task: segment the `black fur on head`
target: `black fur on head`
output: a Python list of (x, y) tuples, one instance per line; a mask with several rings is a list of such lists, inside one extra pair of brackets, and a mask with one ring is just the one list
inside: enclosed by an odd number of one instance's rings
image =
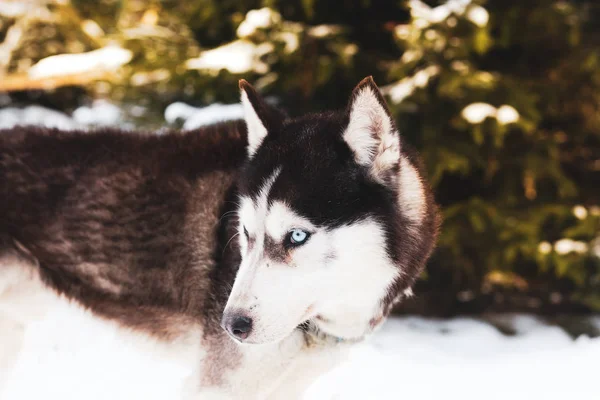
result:
[(240, 81), (243, 99), (246, 92), (248, 102), (245, 106), (254, 110), (256, 118), (264, 123), (265, 132), (259, 133), (253, 132), (252, 122), (248, 123), (248, 136), (262, 136), (259, 140), (260, 145), (253, 149), (239, 176), (238, 186), (241, 194), (256, 198), (264, 182), (277, 168), (281, 171), (271, 187), (269, 201), (282, 200), (316, 225), (333, 228), (371, 217), (385, 227), (387, 252), (402, 271), (397, 280), (390, 283), (388, 294), (382, 301), (384, 315), (388, 314), (392, 305), (406, 294), (421, 273), (437, 239), (439, 216), (430, 188), (425, 182), (422, 165), (417, 155), (401, 138), (385, 101), (372, 77), (366, 77), (353, 90), (347, 109), (341, 111), (316, 113), (289, 119), (273, 113), (247, 81)]

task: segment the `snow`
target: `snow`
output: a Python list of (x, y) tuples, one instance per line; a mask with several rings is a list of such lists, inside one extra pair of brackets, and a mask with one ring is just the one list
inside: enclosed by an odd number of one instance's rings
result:
[[(418, 88), (422, 88), (426, 86), (431, 78), (439, 74), (440, 70), (438, 66), (431, 65), (418, 71), (413, 75), (405, 78), (397, 82), (385, 86), (381, 88), (382, 93), (388, 95), (393, 103), (399, 104), (409, 96)], [(409, 57), (413, 57), (413, 54), (409, 53)], [(414, 54), (414, 58), (419, 55)]]
[[(433, 23), (438, 23), (445, 20), (453, 13), (458, 15), (462, 15), (471, 3), (471, 0), (450, 0), (441, 5), (434, 7), (429, 6), (420, 0), (411, 0), (407, 3), (410, 9), (411, 15), (415, 20), (415, 22), (422, 22), (419, 24), (423, 28)], [(483, 18), (481, 15), (476, 15), (477, 23), (481, 22)], [(481, 10), (475, 13), (481, 14)]]
[(481, 28), (485, 27), (488, 23), (489, 19), (489, 14), (486, 9), (480, 6), (476, 5), (471, 7), (467, 13), (467, 18), (476, 25)]
[(274, 48), (272, 44), (267, 42), (257, 45), (250, 41), (244, 39), (240, 39), (213, 49), (204, 51), (196, 58), (190, 59), (186, 61), (186, 67), (189, 69), (203, 70), (217, 75), (220, 70), (227, 70), (232, 73), (239, 74), (253, 72), (260, 74), (265, 74), (269, 68), (267, 64), (259, 59), (264, 55), (272, 52)]
[(5, 129), (20, 125), (32, 125), (69, 130), (103, 126), (123, 126), (130, 127), (130, 125), (123, 123), (122, 112), (119, 107), (103, 100), (95, 100), (90, 106), (82, 106), (76, 109), (71, 116), (61, 112), (37, 105), (32, 105), (21, 108), (13, 107), (0, 108), (0, 129)]
[(461, 114), (463, 118), (472, 124), (480, 124), (486, 119), (491, 117), (496, 118), (498, 123), (503, 125), (515, 123), (520, 119), (520, 115), (516, 109), (509, 105), (502, 105), (498, 108), (495, 107), (487, 103), (479, 102), (468, 104), (462, 111)]
[(165, 111), (165, 120), (171, 124), (181, 120), (185, 121), (182, 128), (185, 130), (195, 129), (207, 125), (223, 121), (239, 119), (243, 118), (243, 110), (241, 104), (231, 104), (227, 105), (219, 104), (215, 104), (201, 108), (197, 108), (181, 102), (177, 102), (168, 106)]
[[(513, 336), (505, 336), (489, 323), (469, 318), (434, 320), (417, 317), (392, 318), (370, 340), (353, 348), (346, 362), (322, 377), (309, 388), (303, 399), (309, 400), (342, 399), (346, 400), (402, 398), (415, 399), (457, 399), (464, 400), (497, 399), (526, 400), (537, 398), (548, 400), (570, 398), (581, 400), (598, 398), (597, 368), (600, 357), (600, 340), (583, 336), (574, 340), (560, 328), (547, 325), (537, 318), (525, 315), (503, 317), (517, 333)], [(177, 399), (184, 389), (186, 379), (192, 372), (193, 361), (183, 365), (178, 359), (187, 355), (173, 355), (150, 343), (141, 343), (139, 338), (118, 336), (116, 329), (108, 328), (84, 311), (63, 309), (55, 312), (26, 330), (21, 353), (1, 399), (61, 398), (66, 399)], [(78, 327), (66, 338), (62, 327), (74, 324)], [(600, 327), (600, 317), (591, 321)]]
[(495, 116), (497, 111), (495, 107), (487, 103), (477, 102), (479, 103), (472, 103), (467, 106), (462, 110), (461, 114), (465, 120), (473, 124), (478, 124), (484, 121), (486, 118)]
[(23, 15), (27, 12), (31, 10), (32, 5), (25, 2), (20, 2), (15, 1), (11, 2), (0, 2), (0, 15), (9, 18), (15, 18), (19, 17)]
[(395, 398), (424, 399), (509, 399), (513, 400), (540, 399), (597, 399), (600, 392), (597, 385), (597, 368), (600, 357), (600, 339), (590, 339), (584, 336), (574, 340), (558, 327), (547, 326), (534, 317), (521, 315), (510, 318), (518, 335), (506, 337), (488, 323), (471, 319), (431, 320), (415, 317), (392, 319), (369, 342), (354, 349), (348, 362), (323, 377), (309, 389), (306, 397), (312, 400), (329, 399), (372, 399)]
[(117, 125), (122, 119), (122, 113), (119, 107), (106, 101), (100, 100), (95, 100), (91, 106), (81, 106), (74, 111), (72, 117), (75, 122), (82, 125), (87, 125), (104, 126)]
[(503, 105), (498, 108), (496, 115), (497, 120), (500, 124), (504, 125), (512, 123), (516, 123), (520, 118), (520, 115), (517, 110), (513, 107), (509, 105)]
[(323, 24), (321, 25), (313, 26), (308, 31), (311, 36), (319, 38), (323, 38), (329, 36), (335, 35), (341, 33), (342, 31), (341, 27), (336, 25), (327, 25)]
[(554, 249), (558, 254), (563, 255), (568, 254), (572, 252), (580, 254), (587, 253), (589, 249), (589, 247), (587, 243), (580, 241), (575, 241), (566, 237), (555, 242)]
[[(112, 126), (130, 129), (132, 125), (126, 119), (121, 108), (105, 100), (95, 100), (89, 105), (83, 105), (74, 110), (71, 115), (44, 107), (36, 105), (32, 105), (21, 108), (15, 107), (0, 108), (0, 129), (10, 128), (19, 125), (33, 125), (70, 130)], [(182, 102), (171, 103), (165, 110), (164, 117), (167, 124), (182, 123), (182, 130), (196, 129), (203, 126), (219, 122), (244, 118), (241, 104), (214, 104), (204, 107), (194, 107)], [(132, 106), (129, 111), (132, 115), (145, 112), (138, 106)], [(272, 98), (267, 100), (273, 102)]]
[(259, 29), (266, 29), (280, 22), (281, 20), (281, 15), (274, 10), (268, 7), (265, 7), (260, 9), (248, 11), (245, 19), (240, 24), (236, 32), (239, 38), (245, 38), (251, 36)]
[(22, 108), (10, 107), (0, 109), (0, 129), (10, 128), (17, 125), (35, 125), (69, 130), (77, 128), (77, 123), (66, 114), (39, 106), (33, 105)]
[(103, 48), (84, 53), (72, 54), (63, 54), (46, 57), (31, 67), (28, 72), (29, 76), (36, 78), (62, 76), (72, 74), (95, 73), (103, 71), (112, 71), (129, 62), (134, 54), (129, 50), (114, 46), (108, 46)]

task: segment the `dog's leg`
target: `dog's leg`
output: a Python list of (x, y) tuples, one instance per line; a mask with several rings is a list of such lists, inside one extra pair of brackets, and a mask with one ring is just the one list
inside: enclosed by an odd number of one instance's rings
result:
[(349, 345), (339, 344), (334, 346), (323, 344), (314, 344), (306, 346), (293, 362), (291, 366), (286, 372), (275, 389), (268, 398), (268, 400), (302, 399), (307, 388), (316, 381), (318, 377), (326, 373), (345, 360), (348, 353)]
[[(305, 350), (305, 341), (303, 335), (300, 331), (296, 331), (282, 342), (262, 345), (240, 345), (236, 343), (224, 333), (216, 337), (211, 338), (203, 347), (206, 352), (201, 362), (198, 374), (190, 378), (185, 393), (184, 400), (218, 400), (246, 398), (256, 400), (265, 400), (271, 398), (271, 394), (280, 386), (282, 380), (291, 374), (290, 369), (294, 367), (297, 358)], [(299, 396), (293, 396), (286, 399), (295, 399)]]

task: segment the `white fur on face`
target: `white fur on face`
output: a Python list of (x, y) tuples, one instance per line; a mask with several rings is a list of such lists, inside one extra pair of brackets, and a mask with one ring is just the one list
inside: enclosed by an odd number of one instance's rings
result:
[(244, 232), (244, 228), (254, 237), (260, 237), (264, 231), (264, 227), (259, 224), (260, 221), (264, 221), (266, 217), (268, 201), (268, 196), (273, 185), (280, 173), (281, 169), (277, 168), (265, 182), (264, 182), (255, 202), (250, 197), (242, 197), (239, 202), (240, 207), (238, 211), (239, 221), (239, 233), (240, 243), (243, 249), (246, 249), (247, 244)]
[(389, 286), (401, 272), (395, 265), (387, 253), (385, 246), (385, 234), (383, 228), (375, 221), (370, 218), (365, 220), (337, 228), (330, 233), (331, 248), (335, 256), (329, 264), (324, 277), (328, 300), (317, 309), (319, 318), (315, 321), (321, 330), (331, 335), (346, 338), (355, 338), (360, 337), (371, 330), (371, 321), (382, 314), (381, 301), (386, 294)]
[(250, 101), (246, 92), (242, 89), (241, 92), (241, 100), (244, 112), (245, 121), (247, 126), (248, 136), (248, 144), (247, 148), (248, 156), (251, 158), (267, 135), (267, 130), (254, 109)]
[(352, 103), (348, 127), (344, 133), (344, 139), (355, 154), (356, 163), (370, 167), (373, 176), (377, 179), (386, 171), (398, 163), (400, 156), (400, 145), (398, 133), (393, 128), (393, 124), (385, 109), (380, 103), (376, 94), (371, 87), (363, 87), (356, 95)]
[[(315, 226), (283, 202), (276, 201), (269, 205), (267, 199), (272, 180), (267, 182), (257, 200), (242, 198), (239, 212), (242, 261), (225, 312), (240, 312), (253, 319), (253, 331), (244, 343), (264, 343), (282, 340), (304, 321), (311, 319), (325, 332), (343, 338), (361, 337), (371, 329), (371, 320), (381, 314), (381, 303), (391, 282), (396, 278), (398, 271), (385, 251), (385, 237), (383, 228), (373, 220), (367, 219), (330, 230)], [(304, 245), (285, 251), (282, 242), (287, 232), (295, 228), (305, 229), (312, 234)], [(271, 252), (285, 253), (285, 258), (272, 259)], [(248, 231), (253, 246), (249, 246), (243, 231), (244, 226)]]

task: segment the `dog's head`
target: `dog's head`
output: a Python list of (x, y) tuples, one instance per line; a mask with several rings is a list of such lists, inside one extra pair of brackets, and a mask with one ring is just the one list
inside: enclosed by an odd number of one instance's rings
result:
[(410, 290), (432, 249), (437, 233), (437, 213), (428, 188), (422, 179), (415, 160), (404, 146), (383, 98), (373, 80), (367, 77), (354, 90), (346, 111), (308, 115), (288, 120), (269, 107), (246, 80), (239, 82), (248, 134), (248, 159), (239, 178), (239, 237), (242, 260), (223, 316), (222, 325), (235, 339), (247, 343), (266, 343), (283, 339), (304, 321), (311, 321), (323, 332), (341, 338), (355, 338), (363, 336), (379, 324), (389, 312), (392, 304)]

